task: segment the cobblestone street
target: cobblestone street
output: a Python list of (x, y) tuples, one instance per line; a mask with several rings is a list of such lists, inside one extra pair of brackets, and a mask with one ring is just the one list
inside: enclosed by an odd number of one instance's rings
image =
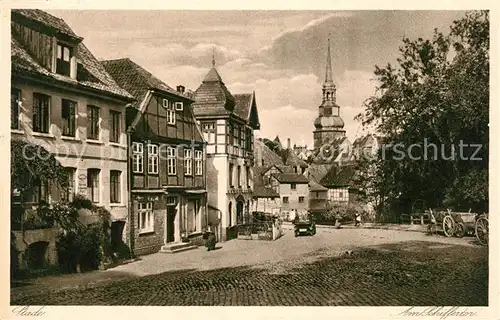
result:
[[(99, 273), (104, 277), (119, 273), (121, 278), (94, 288), (66, 290), (55, 292), (56, 287), (40, 286), (31, 291), (29, 285), (11, 290), (11, 304), (50, 305), (262, 305), (386, 306), (407, 305), (447, 305), (484, 306), (488, 304), (488, 248), (471, 244), (472, 238), (463, 239), (426, 236), (422, 233), (385, 230), (347, 229), (342, 230), (318, 229), (316, 236), (294, 238), (290, 230), (282, 238), (274, 242), (235, 240), (219, 244), (220, 249), (209, 253), (202, 248), (171, 255), (160, 253), (141, 257), (140, 261)], [(352, 256), (344, 253), (352, 250)]]

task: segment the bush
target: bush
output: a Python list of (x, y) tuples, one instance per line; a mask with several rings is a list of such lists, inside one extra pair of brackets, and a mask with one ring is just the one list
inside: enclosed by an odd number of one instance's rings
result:
[(86, 198), (77, 197), (74, 202), (67, 204), (58, 204), (51, 213), (58, 212), (58, 223), (61, 227), (61, 232), (57, 238), (56, 245), (59, 261), (61, 268), (67, 272), (94, 270), (98, 268), (102, 262), (111, 262), (113, 255), (113, 250), (111, 245), (110, 226), (110, 213), (105, 208), (95, 206), (90, 202), (90, 209), (99, 215), (99, 222), (86, 226), (81, 224), (78, 220), (78, 209), (88, 208), (89, 204)]

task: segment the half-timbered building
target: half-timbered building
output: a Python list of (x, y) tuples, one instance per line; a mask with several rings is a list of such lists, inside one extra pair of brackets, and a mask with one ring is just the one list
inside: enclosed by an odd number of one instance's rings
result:
[(213, 66), (195, 92), (193, 109), (207, 143), (207, 183), (209, 207), (211, 211), (209, 220), (212, 226), (216, 229), (219, 239), (226, 240), (235, 236), (237, 226), (246, 222), (250, 219), (250, 212), (252, 205), (254, 151), (254, 131), (260, 128), (255, 93), (241, 94), (232, 95), (226, 87), (213, 62)]
[(175, 252), (179, 250), (193, 248), (193, 243), (201, 242), (201, 236), (207, 225), (206, 204), (206, 185), (205, 146), (202, 134), (194, 116), (191, 106), (194, 101), (186, 95), (183, 86), (178, 86), (175, 90), (126, 57), (126, 59), (103, 61), (103, 65), (119, 85), (133, 95), (137, 101), (127, 112), (127, 128), (130, 139), (130, 183), (131, 201), (130, 206), (132, 231), (130, 236), (134, 238), (134, 252), (138, 254), (149, 253), (158, 251)]

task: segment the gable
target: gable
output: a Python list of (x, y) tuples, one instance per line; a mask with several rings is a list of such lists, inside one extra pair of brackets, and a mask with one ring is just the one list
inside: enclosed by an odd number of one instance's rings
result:
[[(150, 90), (142, 102), (133, 123), (136, 137), (147, 138), (158, 140), (169, 140), (176, 139), (178, 140), (204, 142), (203, 138), (188, 101), (183, 100), (176, 96), (172, 95), (168, 95)], [(175, 124), (168, 124), (168, 110), (175, 112)], [(175, 102), (183, 102), (183, 110), (175, 110)], [(164, 108), (164, 100), (168, 107)]]

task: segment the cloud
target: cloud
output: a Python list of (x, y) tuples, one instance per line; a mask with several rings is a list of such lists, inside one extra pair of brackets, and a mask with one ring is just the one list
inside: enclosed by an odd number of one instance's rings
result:
[(324, 66), (326, 59), (327, 40), (330, 35), (331, 42), (331, 52), (334, 75), (340, 75), (346, 70), (355, 70), (374, 71), (374, 65), (384, 65), (388, 62), (394, 62), (399, 54), (398, 48), (401, 44), (404, 36), (411, 38), (422, 37), (430, 38), (435, 27), (441, 30), (446, 31), (453, 20), (464, 14), (460, 11), (358, 11), (345, 14), (330, 15), (310, 21), (304, 27), (293, 29), (283, 33), (272, 41), (269, 45), (255, 54), (258, 59), (278, 69), (285, 68), (292, 69), (298, 72), (311, 72), (321, 77), (324, 72)]
[(210, 66), (214, 53), (217, 64), (224, 64), (230, 61), (241, 58), (244, 55), (238, 50), (229, 48), (225, 46), (214, 43), (199, 43), (189, 46), (178, 43), (171, 43), (163, 45), (153, 42), (133, 42), (128, 48), (121, 52), (121, 56), (134, 57), (141, 57), (150, 64), (158, 64), (178, 66), (179, 65), (189, 65), (197, 67), (206, 67)]

